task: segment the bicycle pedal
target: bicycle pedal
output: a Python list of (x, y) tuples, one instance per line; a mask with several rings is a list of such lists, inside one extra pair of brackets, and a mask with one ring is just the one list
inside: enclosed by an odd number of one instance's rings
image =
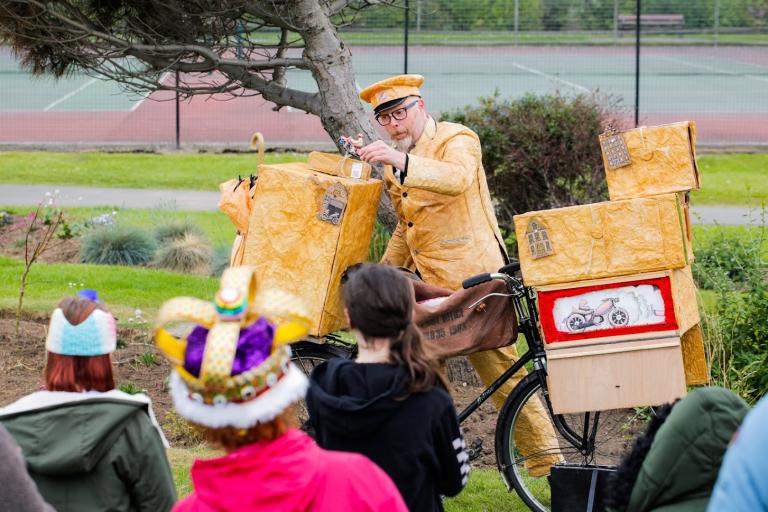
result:
[(469, 461), (477, 460), (482, 454), (482, 448), (483, 440), (478, 438), (466, 449), (467, 454), (469, 457)]

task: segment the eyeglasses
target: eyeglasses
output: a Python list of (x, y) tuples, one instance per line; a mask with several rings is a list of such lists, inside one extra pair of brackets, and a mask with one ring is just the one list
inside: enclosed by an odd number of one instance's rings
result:
[(416, 99), (408, 104), (392, 112), (387, 114), (377, 115), (376, 119), (379, 124), (383, 126), (390, 124), (392, 118), (399, 121), (404, 120), (407, 116), (407, 111), (419, 102), (419, 99)]

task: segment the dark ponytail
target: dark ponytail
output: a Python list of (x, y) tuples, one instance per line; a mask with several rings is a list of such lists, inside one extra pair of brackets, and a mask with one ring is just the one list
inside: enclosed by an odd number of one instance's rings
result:
[(441, 372), (437, 360), (428, 356), (423, 347), (421, 332), (412, 321), (414, 305), (414, 297), (411, 285), (405, 276), (393, 267), (371, 264), (364, 264), (349, 272), (343, 290), (344, 300), (349, 314), (351, 326), (361, 332), (365, 338), (388, 338), (390, 342), (390, 356), (393, 362), (403, 366), (407, 371), (409, 378), (409, 391), (413, 393), (427, 391), (438, 385), (447, 390), (447, 382)]

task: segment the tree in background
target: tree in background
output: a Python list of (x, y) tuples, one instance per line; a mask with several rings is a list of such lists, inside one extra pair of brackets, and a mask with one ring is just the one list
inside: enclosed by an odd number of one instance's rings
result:
[[(340, 135), (364, 133), (369, 141), (379, 138), (359, 100), (351, 63), (351, 52), (339, 36), (338, 28), (353, 19), (360, 10), (372, 4), (391, 4), (395, 0), (145, 0), (141, 1), (61, 0), (8, 0), (0, 5), (0, 39), (10, 42), (25, 68), (37, 74), (51, 74), (58, 77), (77, 71), (119, 82), (127, 90), (141, 93), (164, 90), (178, 91), (182, 96), (224, 94), (236, 97), (259, 95), (279, 107), (289, 106), (318, 116), (328, 134), (336, 141)], [(290, 87), (287, 71), (292, 69), (309, 70), (317, 85), (317, 93)], [(395, 219), (387, 197), (383, 195), (383, 206), (379, 212), (380, 221), (394, 227)], [(166, 74), (177, 71), (180, 78), (178, 86)]]
[(482, 142), (483, 161), (488, 177), (489, 190), (496, 200), (499, 222), (511, 229), (513, 215), (526, 212), (601, 201), (607, 198), (602, 158), (598, 137), (608, 123), (618, 127), (616, 119), (612, 117), (620, 109), (612, 99), (593, 95), (579, 95), (570, 99), (559, 95), (537, 96), (530, 94), (519, 99), (503, 100), (497, 96), (481, 98), (478, 106), (472, 106), (444, 115), (444, 119), (461, 123), (477, 132)]

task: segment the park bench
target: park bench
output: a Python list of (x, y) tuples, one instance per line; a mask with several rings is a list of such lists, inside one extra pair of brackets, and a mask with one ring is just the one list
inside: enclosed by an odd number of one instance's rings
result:
[[(671, 29), (675, 30), (679, 32), (684, 26), (685, 20), (684, 15), (680, 14), (640, 14), (640, 25), (642, 30), (653, 28), (661, 32)], [(618, 15), (618, 30), (635, 30), (637, 19), (636, 15)]]

